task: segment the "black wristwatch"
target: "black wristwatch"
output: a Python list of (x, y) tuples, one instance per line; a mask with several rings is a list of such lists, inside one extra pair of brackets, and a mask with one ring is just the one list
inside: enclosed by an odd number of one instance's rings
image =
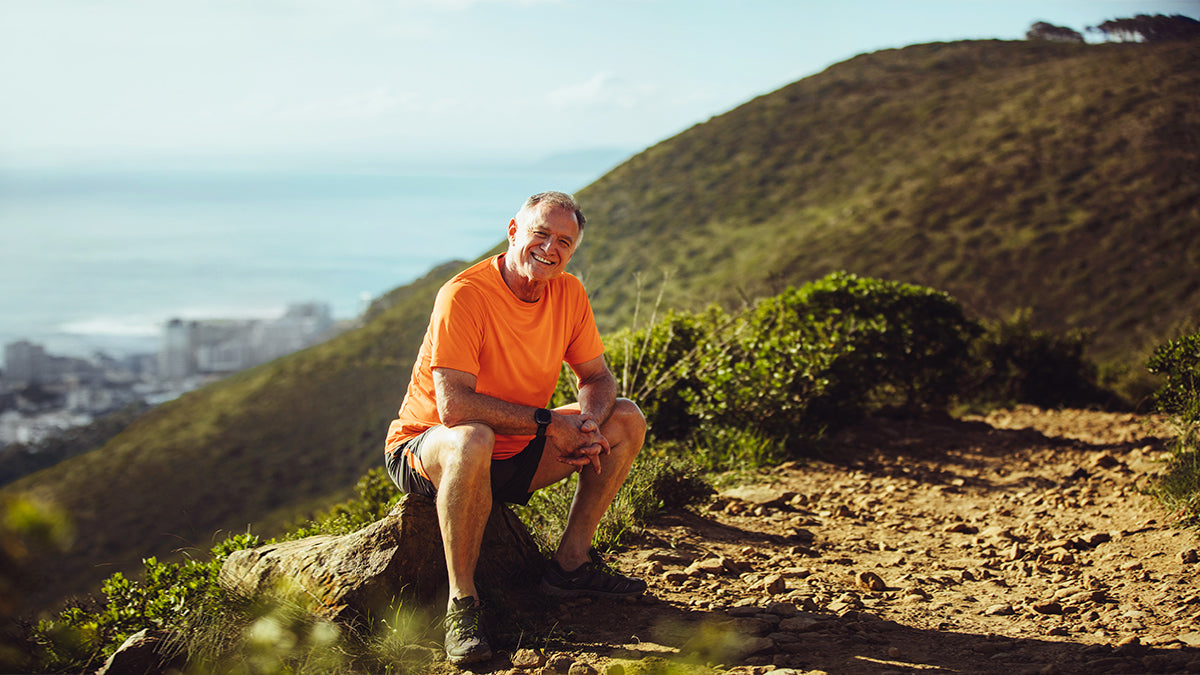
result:
[(534, 419), (538, 426), (536, 434), (536, 437), (541, 437), (545, 436), (546, 430), (552, 420), (552, 415), (551, 411), (545, 408), (537, 408), (534, 414)]

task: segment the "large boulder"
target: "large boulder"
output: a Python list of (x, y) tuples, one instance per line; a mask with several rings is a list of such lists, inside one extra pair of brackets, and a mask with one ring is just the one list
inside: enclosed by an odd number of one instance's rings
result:
[[(446, 590), (447, 575), (435, 505), (429, 498), (406, 493), (386, 517), (353, 533), (340, 536), (316, 536), (238, 551), (230, 555), (220, 571), (220, 584), (228, 591), (250, 597), (266, 594), (283, 595), (290, 601), (301, 601), (319, 616), (339, 622), (356, 622), (379, 616), (403, 598), (430, 603)], [(492, 589), (523, 587), (540, 576), (544, 560), (525, 525), (502, 503), (492, 508), (484, 536), (476, 578), (481, 587)]]

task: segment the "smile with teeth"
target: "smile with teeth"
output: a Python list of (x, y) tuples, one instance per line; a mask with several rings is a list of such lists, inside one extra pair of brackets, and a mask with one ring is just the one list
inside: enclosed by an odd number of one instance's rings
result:
[(553, 265), (554, 263), (546, 258), (542, 257), (537, 254), (531, 254), (533, 259), (538, 262), (547, 265)]

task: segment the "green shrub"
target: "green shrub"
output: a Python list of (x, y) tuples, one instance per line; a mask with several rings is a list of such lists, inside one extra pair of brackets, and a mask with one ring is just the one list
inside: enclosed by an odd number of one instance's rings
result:
[(258, 538), (248, 533), (229, 538), (212, 549), (209, 563), (188, 559), (181, 563), (163, 563), (152, 557), (143, 561), (145, 570), (142, 580), (132, 580), (119, 573), (113, 574), (101, 584), (103, 599), (93, 605), (75, 604), (64, 609), (57, 618), (40, 622), (34, 629), (31, 641), (37, 664), (48, 670), (60, 671), (94, 667), (114, 652), (130, 635), (147, 628), (169, 630), (186, 636), (212, 621), (213, 614), (226, 615), (227, 600), (217, 580), (221, 564), (233, 551), (258, 545)]
[(1097, 370), (1084, 356), (1091, 339), (1087, 333), (1075, 331), (1062, 335), (1034, 329), (1030, 312), (1020, 311), (1007, 320), (987, 324), (986, 329), (971, 346), (975, 362), (973, 378), (963, 396), (977, 404), (1006, 405), (1025, 403), (1045, 407), (1073, 406), (1079, 407), (1110, 402), (1114, 397), (1097, 385)]
[(1147, 365), (1149, 372), (1166, 376), (1166, 381), (1155, 394), (1155, 401), (1159, 410), (1172, 416), (1185, 425), (1192, 426), (1200, 422), (1200, 332), (1168, 342), (1158, 348), (1151, 357)]
[(706, 344), (694, 373), (702, 385), (695, 391), (684, 391), (691, 405), (690, 412), (712, 427), (752, 428), (774, 438), (809, 438), (855, 419), (864, 412), (891, 406), (911, 411), (944, 405), (957, 389), (969, 358), (969, 342), (977, 327), (965, 318), (960, 306), (948, 294), (922, 287), (837, 273), (762, 301)]
[(689, 436), (700, 420), (689, 405), (688, 397), (702, 386), (698, 373), (703, 352), (722, 328), (732, 323), (733, 318), (715, 305), (698, 314), (670, 312), (662, 320), (636, 331), (622, 330), (609, 337), (611, 367), (617, 379), (621, 395), (638, 402), (649, 422), (651, 434), (660, 439), (683, 439)]
[(1167, 343), (1159, 347), (1150, 358), (1147, 367), (1150, 372), (1165, 376), (1166, 381), (1155, 394), (1156, 404), (1161, 411), (1168, 414), (1177, 427), (1178, 433), (1171, 446), (1172, 456), (1166, 471), (1156, 482), (1152, 491), (1163, 503), (1174, 510), (1182, 521), (1193, 526), (1200, 526), (1200, 431), (1200, 332)]
[(705, 429), (705, 433), (698, 435), (692, 440), (695, 460), (705, 471), (714, 472), (752, 470), (777, 465), (787, 457), (786, 440), (770, 436), (754, 428), (720, 427), (710, 427)]

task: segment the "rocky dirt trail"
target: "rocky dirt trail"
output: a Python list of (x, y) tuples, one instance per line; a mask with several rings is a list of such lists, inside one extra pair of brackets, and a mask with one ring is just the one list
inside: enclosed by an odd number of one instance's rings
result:
[(477, 672), (633, 673), (683, 663), (748, 675), (799, 673), (1155, 673), (1200, 672), (1200, 590), (1195, 533), (1172, 526), (1170, 515), (1141, 492), (1166, 456), (1167, 427), (1154, 418), (1086, 411), (1049, 411), (1023, 407), (974, 418), (913, 421), (875, 420), (835, 437), (826, 461), (790, 463), (727, 488), (702, 511), (666, 513), (617, 559), (619, 568), (648, 578), (651, 592), (636, 601), (570, 601), (531, 608), (501, 621), (521, 629), (496, 635), (500, 653)]

